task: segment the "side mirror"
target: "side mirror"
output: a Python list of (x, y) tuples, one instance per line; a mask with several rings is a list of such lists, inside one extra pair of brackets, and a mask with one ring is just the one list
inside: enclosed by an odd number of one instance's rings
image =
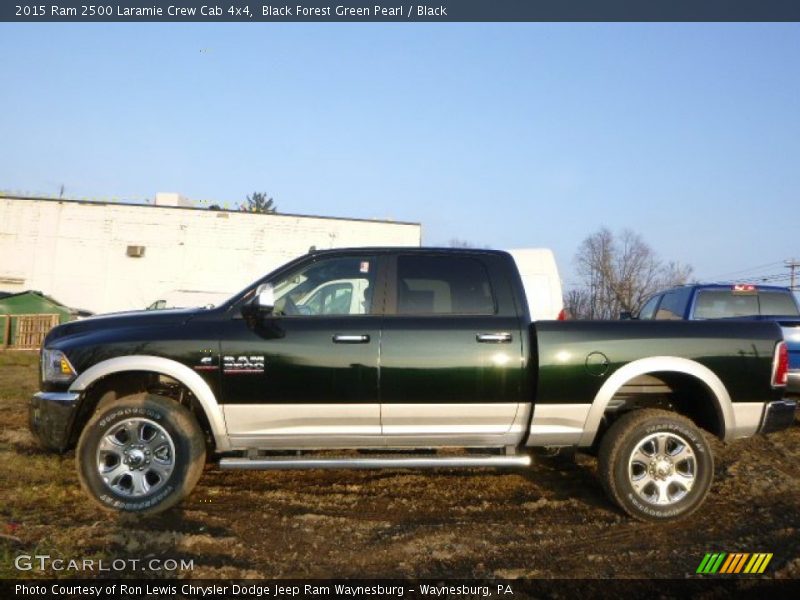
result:
[(250, 300), (241, 306), (241, 312), (242, 316), (248, 319), (256, 318), (260, 315), (264, 315), (272, 313), (274, 306), (274, 290), (270, 284), (262, 284), (257, 290), (255, 296)]
[(260, 313), (270, 313), (273, 311), (275, 302), (274, 295), (274, 290), (271, 284), (266, 283), (259, 287), (254, 302), (255, 306)]
[(619, 319), (622, 320), (631, 320), (634, 318), (632, 312), (628, 311), (621, 311), (619, 315)]

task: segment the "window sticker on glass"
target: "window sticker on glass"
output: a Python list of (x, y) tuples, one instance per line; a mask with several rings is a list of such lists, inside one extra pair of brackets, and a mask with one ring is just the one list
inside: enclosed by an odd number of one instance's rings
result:
[(368, 273), (370, 264), (369, 261), (361, 261), (360, 266), (360, 272), (363, 273)]

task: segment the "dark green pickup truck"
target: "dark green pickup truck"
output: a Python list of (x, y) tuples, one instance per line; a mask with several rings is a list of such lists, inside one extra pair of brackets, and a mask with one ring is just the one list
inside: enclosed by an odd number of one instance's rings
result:
[(688, 515), (702, 503), (713, 478), (713, 459), (705, 435), (715, 435), (727, 441), (787, 427), (794, 419), (795, 401), (784, 399), (787, 354), (779, 326), (770, 322), (618, 322), (532, 321), (531, 279), (524, 282), (513, 256), (502, 251), (453, 249), (365, 248), (315, 252), (281, 267), (216, 308), (111, 314), (60, 325), (47, 336), (42, 353), (41, 388), (30, 404), (30, 426), (44, 444), (61, 452), (75, 446), (80, 479), (88, 494), (106, 509), (153, 514), (175, 505), (194, 488), (208, 456), (216, 456), (222, 469), (527, 467), (531, 447), (574, 447), (598, 454), (600, 477), (611, 498), (626, 512), (643, 520), (664, 521)]

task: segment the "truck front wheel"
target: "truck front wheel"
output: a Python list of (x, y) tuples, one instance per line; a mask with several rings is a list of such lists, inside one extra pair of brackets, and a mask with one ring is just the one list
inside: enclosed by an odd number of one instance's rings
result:
[(201, 475), (205, 460), (205, 441), (197, 421), (188, 409), (170, 399), (150, 394), (140, 394), (119, 399), (100, 408), (85, 426), (77, 446), (76, 459), (80, 482), (87, 493), (103, 508), (115, 511), (145, 514), (158, 513), (176, 504), (191, 492)]
[(711, 450), (699, 429), (687, 418), (664, 410), (644, 409), (634, 411), (619, 418), (608, 430), (601, 441), (598, 459), (601, 482), (609, 496), (628, 514), (643, 521), (662, 522), (686, 517), (698, 508), (706, 497), (713, 479), (713, 458)]

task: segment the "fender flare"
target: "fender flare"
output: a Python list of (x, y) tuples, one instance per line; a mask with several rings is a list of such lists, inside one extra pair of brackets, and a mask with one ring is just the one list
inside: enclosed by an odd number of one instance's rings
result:
[(98, 380), (112, 374), (130, 371), (144, 371), (158, 373), (171, 377), (187, 387), (197, 399), (203, 410), (212, 430), (218, 451), (225, 451), (229, 449), (229, 439), (222, 409), (209, 385), (196, 372), (185, 365), (173, 360), (161, 357), (148, 355), (130, 355), (113, 358), (99, 362), (78, 376), (68, 389), (72, 392), (81, 393)]
[(620, 368), (611, 375), (596, 394), (584, 424), (583, 432), (578, 445), (584, 447), (592, 445), (594, 441), (603, 416), (610, 401), (621, 387), (637, 376), (658, 372), (676, 372), (692, 376), (704, 383), (710, 391), (717, 410), (722, 422), (725, 440), (732, 439), (736, 430), (736, 417), (728, 391), (717, 375), (707, 367), (693, 360), (672, 356), (657, 356), (635, 360)]

